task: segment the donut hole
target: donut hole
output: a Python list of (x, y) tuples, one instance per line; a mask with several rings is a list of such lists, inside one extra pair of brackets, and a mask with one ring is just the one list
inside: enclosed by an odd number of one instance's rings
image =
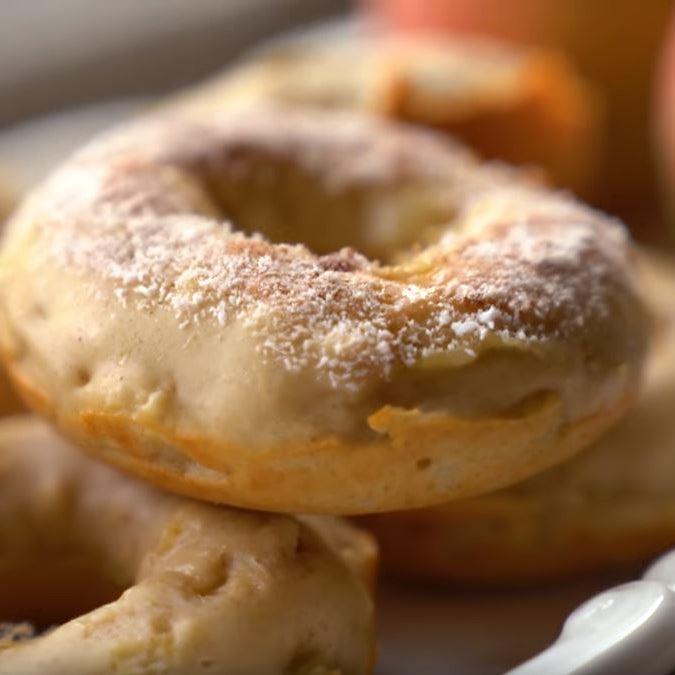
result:
[(126, 590), (124, 586), (110, 579), (94, 561), (79, 557), (74, 558), (26, 560), (3, 564), (0, 570), (0, 624), (10, 624), (3, 632), (6, 639), (19, 639), (40, 633), (67, 622), (94, 609), (117, 599)]
[(262, 154), (259, 149), (255, 156), (245, 150), (230, 157), (206, 178), (209, 195), (235, 229), (250, 235), (259, 235), (274, 243), (303, 244), (317, 255), (326, 255), (348, 247), (383, 263), (394, 263), (437, 240), (444, 226), (456, 216), (445, 194), (431, 185), (385, 185), (376, 187), (359, 185), (336, 185), (329, 178), (296, 163)]

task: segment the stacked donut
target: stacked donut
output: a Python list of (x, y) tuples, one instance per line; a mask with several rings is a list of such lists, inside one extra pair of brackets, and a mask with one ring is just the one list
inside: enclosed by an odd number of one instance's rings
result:
[(3, 222), (9, 215), (15, 204), (15, 197), (14, 190), (9, 179), (4, 176), (4, 172), (0, 172), (0, 222)]
[[(94, 604), (121, 596), (31, 641), (7, 642), (0, 654), (0, 673), (216, 672), (227, 673), (366, 673), (372, 666), (372, 606), (364, 581), (372, 577), (374, 548), (367, 536), (327, 516), (272, 515), (264, 512), (345, 515), (432, 506), (508, 486), (566, 459), (593, 443), (623, 415), (635, 398), (651, 326), (640, 291), (636, 253), (622, 225), (513, 169), (485, 163), (444, 135), (348, 110), (324, 110), (253, 96), (234, 105), (226, 87), (222, 98), (207, 90), (103, 135), (72, 156), (26, 199), (8, 226), (0, 254), (0, 340), (5, 363), (25, 402), (94, 460), (66, 446), (43, 422), (27, 419), (4, 424), (0, 437), (0, 579), (10, 578), (20, 597), (7, 596), (9, 611), (23, 604), (24, 589), (36, 586), (36, 558), (90, 583)], [(136, 477), (125, 479), (97, 459)]]
[[(4, 169), (0, 166), (0, 228), (10, 214), (18, 201), (17, 191), (14, 186), (14, 182), (9, 175), (5, 173)], [(20, 412), (23, 407), (8, 379), (4, 371), (0, 368), (0, 414), (5, 415)]]

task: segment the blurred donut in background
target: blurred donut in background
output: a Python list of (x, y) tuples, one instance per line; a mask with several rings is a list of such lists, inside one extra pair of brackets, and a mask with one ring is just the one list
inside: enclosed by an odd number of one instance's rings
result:
[(366, 4), (375, 25), (384, 33), (421, 34), (491, 37), (515, 43), (560, 49), (592, 84), (598, 87), (605, 103), (608, 142), (604, 147), (601, 169), (596, 176), (593, 201), (602, 207), (621, 216), (642, 236), (653, 237), (659, 234), (655, 162), (653, 156), (651, 120), (655, 66), (672, 4), (669, 0), (650, 0), (637, 6), (632, 0), (617, 0), (609, 4), (595, 0), (511, 0), (507, 3), (497, 0), (371, 0)]
[(451, 134), (474, 148), (481, 156), (536, 168), (556, 185), (571, 188), (582, 195), (591, 193), (601, 154), (603, 122), (601, 100), (561, 53), (552, 50), (524, 48), (485, 40), (370, 39), (367, 35), (347, 36), (343, 35), (319, 41), (292, 42), (259, 51), (196, 90), (189, 91), (183, 100), (191, 107), (215, 107), (225, 98), (238, 102), (265, 99), (281, 102), (327, 108), (348, 108), (431, 127)]

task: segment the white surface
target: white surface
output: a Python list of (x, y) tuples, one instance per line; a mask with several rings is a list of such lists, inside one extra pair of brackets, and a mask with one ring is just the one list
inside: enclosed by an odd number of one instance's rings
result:
[(75, 110), (69, 110), (13, 125), (0, 132), (0, 166), (7, 169), (11, 179), (21, 188), (26, 189), (43, 177), (49, 169), (89, 138), (98, 132), (116, 122), (132, 115), (143, 107), (144, 99), (128, 99), (83, 107)]
[[(613, 583), (607, 579), (596, 579), (569, 586), (538, 590), (501, 592), (459, 591), (386, 587), (380, 593), (378, 599), (380, 645), (377, 675), (438, 675), (450, 673), (465, 675), (497, 675), (531, 657), (555, 640), (568, 613), (585, 600)], [(543, 655), (514, 671), (512, 675), (565, 675), (572, 672), (585, 675), (636, 673), (643, 675), (664, 675), (675, 666), (675, 585), (675, 556), (663, 560), (648, 572), (649, 580), (633, 583), (597, 597), (577, 610), (567, 622), (562, 640)], [(126, 100), (70, 111), (15, 126), (0, 134), (0, 161), (27, 187), (43, 176), (50, 167), (86, 139), (116, 121), (132, 115), (144, 106), (142, 100)]]

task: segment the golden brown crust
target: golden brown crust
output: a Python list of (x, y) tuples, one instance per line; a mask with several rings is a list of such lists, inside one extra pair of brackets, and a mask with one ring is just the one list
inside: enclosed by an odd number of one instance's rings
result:
[[(279, 674), (314, 672), (366, 673), (371, 671), (373, 646), (372, 603), (358, 577), (371, 584), (376, 552), (371, 537), (329, 517), (295, 518), (211, 506), (163, 493), (91, 461), (71, 448), (43, 423), (29, 417), (4, 420), (0, 425), (0, 578), (3, 588), (0, 603), (3, 618), (34, 607), (48, 626), (64, 607), (49, 605), (60, 594), (78, 616), (32, 640), (14, 643), (0, 638), (0, 673), (18, 675), (48, 672), (57, 675), (159, 672), (176, 675), (188, 675), (207, 668), (210, 673)], [(60, 587), (71, 581), (78, 574), (71, 597)], [(91, 606), (81, 606), (88, 593)], [(48, 598), (33, 597), (42, 590)]]
[[(485, 490), (503, 481), (508, 484), (535, 473), (553, 460), (562, 461), (586, 446), (625, 412), (628, 406), (627, 400), (611, 412), (567, 426), (551, 440), (551, 428), (557, 428), (550, 416), (557, 417), (555, 404), (549, 400), (539, 412), (521, 420), (482, 420), (474, 424), (440, 418), (395, 427), (380, 444), (321, 443), (277, 448), (270, 459), (264, 456), (256, 463), (251, 463), (247, 448), (212, 448), (209, 455), (197, 455), (198, 462), (192, 463), (167, 452), (153, 452), (155, 447), (187, 446), (185, 438), (173, 439), (170, 430), (140, 429), (123, 416), (86, 415), (78, 420), (59, 419), (62, 430), (95, 456), (127, 472), (168, 490), (196, 498), (216, 502), (222, 501), (224, 476), (221, 472), (209, 469), (208, 462), (213, 455), (227, 456), (230, 469), (227, 486), (230, 502), (236, 506), (246, 506), (252, 493), (263, 509), (274, 511), (297, 511), (307, 503), (307, 485), (323, 485), (327, 494), (313, 497), (312, 506), (318, 512), (339, 511), (331, 485), (333, 481), (346, 484), (357, 481), (362, 487), (345, 509), (356, 512), (374, 511), (384, 498), (379, 481), (397, 496), (398, 503), (415, 505), (422, 494), (425, 501), (439, 501), (448, 486), (435, 483), (433, 465), (441, 464), (448, 447), (437, 438), (452, 436), (453, 461), (465, 463), (471, 479), (469, 485), (452, 485), (453, 495), (460, 497)], [(321, 465), (290, 473), (283, 468), (290, 459), (314, 457), (321, 452)], [(395, 468), (385, 468), (386, 478), (383, 482), (380, 460), (384, 455)], [(192, 439), (190, 446), (203, 449), (209, 445), (208, 439)], [(545, 444), (551, 456), (542, 458), (536, 452)], [(528, 454), (533, 457), (530, 465), (522, 459)]]
[[(603, 430), (622, 412), (639, 373), (646, 330), (642, 307), (632, 287), (630, 243), (620, 225), (561, 194), (546, 191), (503, 170), (482, 166), (467, 152), (438, 136), (360, 116), (263, 106), (244, 110), (201, 113), (167, 112), (114, 133), (77, 154), (28, 200), (13, 222), (4, 245), (0, 289), (0, 336), (9, 369), (24, 393), (80, 443), (177, 491), (231, 504), (284, 511), (364, 512), (426, 505), (503, 486), (568, 457)], [(297, 237), (313, 247), (276, 243)], [(375, 260), (340, 245), (352, 243)]]
[(18, 396), (14, 386), (10, 381), (3, 368), (0, 368), (0, 416), (7, 416), (17, 414), (26, 410), (25, 406)]
[[(0, 417), (17, 413), (25, 409), (18, 397), (7, 377), (3, 369), (0, 370)], [(16, 206), (18, 202), (18, 193), (12, 184), (11, 180), (4, 175), (3, 171), (0, 171), (0, 226), (2, 226)]]
[(366, 521), (382, 543), (384, 570), (402, 577), (450, 582), (513, 582), (526, 583), (641, 563), (675, 544), (675, 489), (672, 466), (675, 455), (675, 422), (672, 415), (675, 398), (675, 261), (657, 259), (652, 253), (642, 260), (640, 285), (655, 320), (656, 328), (643, 389), (637, 405), (600, 441), (574, 460), (507, 490), (438, 508), (370, 517)]
[(15, 191), (9, 182), (1, 172), (0, 175), (0, 223), (3, 223), (13, 210), (17, 203), (18, 199)]

